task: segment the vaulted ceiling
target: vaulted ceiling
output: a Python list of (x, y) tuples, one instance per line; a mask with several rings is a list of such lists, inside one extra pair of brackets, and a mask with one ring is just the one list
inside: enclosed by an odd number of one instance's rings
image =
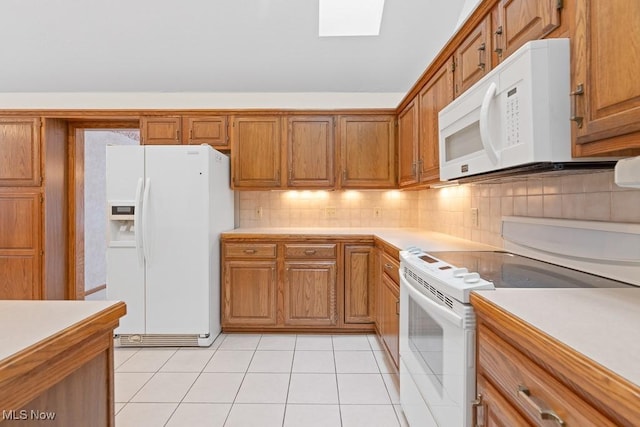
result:
[(318, 38), (318, 0), (1, 0), (0, 8), (0, 92), (369, 92), (373, 93), (406, 92), (453, 33), (461, 13), (474, 0), (386, 0), (380, 36)]

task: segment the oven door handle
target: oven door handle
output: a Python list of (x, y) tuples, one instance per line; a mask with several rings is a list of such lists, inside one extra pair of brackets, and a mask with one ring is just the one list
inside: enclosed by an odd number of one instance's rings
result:
[(409, 297), (417, 301), (420, 306), (431, 315), (435, 315), (445, 320), (459, 328), (462, 328), (463, 319), (455, 313), (448, 310), (438, 304), (412, 287), (402, 273), (401, 275), (401, 281), (402, 287), (409, 295)]

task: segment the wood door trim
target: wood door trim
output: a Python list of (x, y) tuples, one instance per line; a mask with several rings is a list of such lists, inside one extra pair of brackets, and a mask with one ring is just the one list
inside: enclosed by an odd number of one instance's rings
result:
[(99, 292), (105, 289), (106, 289), (106, 284), (102, 284), (85, 291), (84, 294), (85, 297), (92, 294)]

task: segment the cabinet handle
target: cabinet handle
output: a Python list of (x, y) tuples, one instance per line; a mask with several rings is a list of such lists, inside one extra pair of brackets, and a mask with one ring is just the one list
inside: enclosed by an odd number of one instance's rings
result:
[(554, 420), (558, 425), (563, 426), (565, 425), (565, 422), (551, 409), (546, 408), (545, 402), (538, 398), (534, 396), (532, 396), (530, 390), (526, 386), (518, 385), (518, 396), (522, 397), (528, 405), (538, 412), (540, 419), (545, 420)]
[(576, 113), (577, 108), (576, 103), (577, 103), (576, 99), (578, 95), (579, 96), (584, 95), (584, 84), (578, 84), (575, 91), (571, 92), (570, 95), (572, 99), (570, 120), (576, 122), (578, 128), (582, 128), (583, 122), (583, 116), (577, 116), (577, 111)]
[(342, 182), (344, 183), (347, 179), (347, 171), (346, 169), (342, 171)]
[(193, 129), (190, 129), (189, 132), (189, 140), (192, 140), (193, 138)]
[(303, 252), (307, 255), (312, 255), (316, 254), (316, 250), (306, 250)]
[(486, 44), (483, 42), (478, 48), (478, 68), (482, 69), (483, 71), (485, 68), (485, 63), (483, 59), (484, 53), (486, 50)]
[(393, 267), (393, 265), (389, 263), (385, 263), (384, 267), (387, 269), (392, 269)]
[(499, 46), (498, 40), (499, 36), (502, 36), (503, 32), (503, 27), (499, 26), (494, 33), (494, 43), (495, 47), (494, 52), (500, 57), (502, 56), (503, 48)]
[(254, 249), (246, 249), (245, 248), (244, 253), (249, 254), (255, 254), (257, 251)]
[(421, 157), (418, 161), (417, 166), (417, 172), (418, 178), (419, 178), (423, 171), (423, 163), (424, 163), (422, 158)]
[(481, 393), (478, 393), (476, 399), (472, 401), (472, 425), (475, 427), (481, 427), (485, 426), (484, 411), (481, 417), (478, 416), (479, 409), (484, 409), (483, 397)]
[(412, 163), (412, 175), (414, 178), (417, 177), (417, 161)]
[(398, 299), (396, 302), (396, 315), (400, 315), (400, 305), (399, 307), (400, 302)]
[(293, 171), (294, 170), (290, 169), (288, 171), (288, 178), (290, 182), (292, 181), (293, 177)]
[(176, 141), (179, 141), (180, 139), (180, 130), (176, 130)]

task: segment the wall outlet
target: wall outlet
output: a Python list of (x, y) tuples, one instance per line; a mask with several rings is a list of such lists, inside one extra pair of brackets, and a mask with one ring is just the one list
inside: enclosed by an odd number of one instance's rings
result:
[(471, 225), (474, 227), (478, 227), (479, 225), (479, 215), (478, 208), (471, 208)]
[(373, 210), (373, 217), (377, 219), (382, 217), (382, 209), (379, 207), (374, 207)]
[(325, 217), (330, 218), (335, 218), (337, 214), (336, 212), (336, 208), (334, 207), (326, 207), (325, 210)]
[(259, 219), (263, 217), (263, 208), (261, 207), (257, 207), (255, 213), (256, 213), (256, 217)]

